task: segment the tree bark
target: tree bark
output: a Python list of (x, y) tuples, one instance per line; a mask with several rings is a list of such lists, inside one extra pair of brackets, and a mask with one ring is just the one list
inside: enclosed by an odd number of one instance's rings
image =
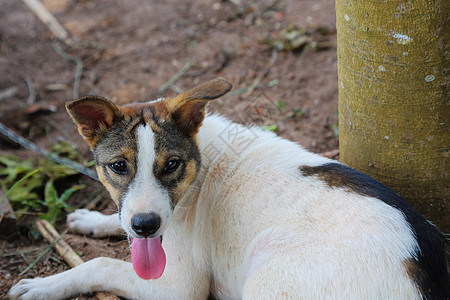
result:
[(397, 192), (428, 218), (446, 232), (450, 231), (450, 217), (448, 211), (448, 201), (450, 193), (449, 174), (450, 110), (450, 99), (448, 91), (449, 75), (449, 40), (450, 31), (448, 20), (450, 13), (450, 0), (380, 1), (336, 0), (338, 52), (340, 156), (342, 162), (377, 179)]

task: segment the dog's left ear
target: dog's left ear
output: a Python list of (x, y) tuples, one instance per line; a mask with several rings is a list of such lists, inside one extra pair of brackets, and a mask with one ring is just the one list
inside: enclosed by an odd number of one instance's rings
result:
[(76, 125), (78, 126), (78, 131), (89, 144), (93, 148), (95, 144), (107, 129), (108, 129), (116, 122), (123, 119), (123, 115), (118, 107), (110, 101), (104, 98), (96, 96), (86, 96), (66, 103), (66, 109)]
[(174, 98), (167, 99), (165, 104), (172, 118), (176, 121), (177, 125), (186, 135), (191, 136), (195, 135), (198, 131), (205, 116), (205, 107), (209, 101), (221, 97), (232, 89), (232, 84), (228, 81), (219, 77), (197, 86), (181, 94)]

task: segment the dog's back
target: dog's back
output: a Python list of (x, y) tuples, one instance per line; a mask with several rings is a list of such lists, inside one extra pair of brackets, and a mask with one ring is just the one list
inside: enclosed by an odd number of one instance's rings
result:
[[(223, 151), (213, 159), (203, 182), (203, 204), (208, 206), (208, 221), (204, 221), (210, 226), (209, 237), (213, 242), (212, 259), (217, 265), (213, 269), (217, 295), (232, 298), (243, 290), (243, 295), (253, 297), (284, 296), (291, 299), (300, 298), (312, 299), (335, 298), (347, 299), (354, 298), (362, 299), (370, 295), (375, 299), (445, 299), (448, 294), (448, 277), (445, 250), (445, 238), (437, 229), (394, 192), (377, 181), (346, 166), (308, 152), (295, 144), (256, 129), (232, 128), (237, 125), (215, 116), (205, 118), (204, 130), (199, 132), (200, 148), (206, 151), (212, 144)], [(239, 138), (227, 139), (227, 130), (240, 134)], [(267, 290), (280, 292), (272, 295)], [(236, 273), (231, 270), (242, 270)]]

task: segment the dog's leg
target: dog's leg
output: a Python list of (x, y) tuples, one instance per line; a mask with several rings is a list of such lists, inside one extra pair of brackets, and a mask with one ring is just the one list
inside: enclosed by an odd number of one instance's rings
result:
[(116, 213), (112, 215), (104, 215), (99, 212), (95, 211), (90, 211), (86, 209), (79, 209), (74, 212), (68, 215), (67, 220), (69, 227), (69, 231), (80, 234), (90, 235), (98, 238), (110, 236), (115, 236), (123, 234), (121, 228), (118, 214)]
[(198, 274), (193, 274), (182, 269), (178, 266), (173, 266), (173, 268), (168, 268), (162, 277), (156, 280), (144, 280), (138, 277), (134, 271), (131, 263), (109, 258), (96, 258), (65, 272), (44, 278), (27, 279), (23, 279), (9, 291), (8, 295), (10, 299), (20, 299), (24, 300), (31, 299), (61, 299), (69, 297), (73, 295), (89, 293), (99, 291), (108, 291), (128, 299), (206, 299), (209, 288), (209, 281), (204, 277)]
[(43, 278), (23, 279), (9, 291), (8, 296), (12, 299), (62, 299), (80, 293), (89, 293), (101, 290), (108, 290), (128, 298), (137, 298), (138, 295), (133, 294), (136, 283), (133, 282), (133, 272), (131, 264), (121, 261), (108, 258), (96, 258), (67, 271), (58, 274)]

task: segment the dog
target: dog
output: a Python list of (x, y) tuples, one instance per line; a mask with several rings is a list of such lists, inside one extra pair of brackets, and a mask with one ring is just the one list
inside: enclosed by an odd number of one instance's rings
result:
[(129, 237), (132, 263), (109, 258), (96, 258), (65, 272), (44, 278), (23, 279), (9, 291), (10, 299), (59, 299), (82, 293), (108, 291), (129, 299), (205, 299), (210, 295), (220, 299), (445, 299), (449, 297), (449, 279), (444, 235), (397, 194), (377, 181), (340, 163), (309, 152), (298, 145), (261, 129), (236, 124), (218, 115), (206, 115), (205, 108), (208, 102), (227, 93), (233, 85), (224, 79), (216, 78), (174, 97), (120, 107), (101, 97), (87, 96), (66, 104), (68, 112), (92, 150), (98, 175), (119, 208), (119, 214), (106, 216), (96, 212), (78, 210), (68, 216), (69, 228), (74, 232), (100, 237), (118, 233), (121, 227)]

